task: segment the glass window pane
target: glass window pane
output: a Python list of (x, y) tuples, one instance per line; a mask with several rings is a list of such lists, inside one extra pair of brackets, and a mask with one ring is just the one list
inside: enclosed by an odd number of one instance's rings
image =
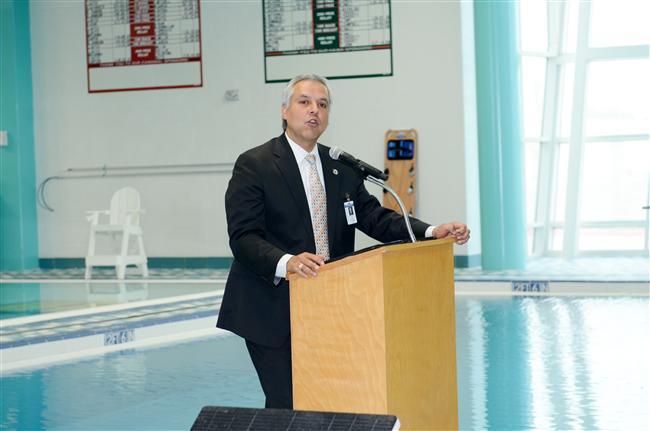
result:
[(561, 69), (560, 92), (560, 101), (557, 112), (557, 136), (563, 138), (567, 138), (570, 136), (571, 128), (572, 108), (573, 104), (574, 91), (575, 63), (568, 63)]
[(548, 46), (547, 25), (547, 4), (546, 0), (528, 0), (519, 2), (520, 30), (520, 43), (522, 51), (528, 51), (545, 52)]
[(609, 46), (638, 45), (650, 43), (650, 2), (639, 0), (635, 1), (607, 0), (592, 0), (591, 7), (590, 46), (597, 47)]
[(522, 59), (522, 80), (523, 112), (524, 136), (529, 137), (537, 137), (541, 136), (542, 119), (544, 104), (544, 87), (546, 71), (546, 59), (537, 57), (528, 57), (524, 56)]
[(646, 204), (650, 161), (650, 141), (638, 141), (636, 142), (593, 142), (584, 144), (584, 151), (582, 179), (581, 214), (581, 221), (645, 221), (646, 213), (642, 208)]
[(553, 202), (552, 221), (558, 223), (564, 223), (566, 200), (568, 172), (569, 147), (568, 143), (563, 143), (558, 145), (558, 150), (556, 156), (557, 175), (554, 187)]
[(642, 226), (635, 228), (581, 228), (579, 234), (579, 249), (582, 251), (599, 250), (644, 250), (645, 230)]
[(565, 9), (565, 28), (563, 48), (563, 52), (568, 53), (572, 53), (576, 52), (577, 40), (578, 12), (579, 8), (578, 0), (570, 0), (566, 2)]
[(539, 171), (539, 160), (540, 144), (536, 142), (534, 143), (525, 143), (525, 176), (526, 198), (526, 216), (527, 224), (535, 223), (536, 219), (537, 190)]
[(534, 248), (533, 250), (533, 245), (535, 229), (533, 228), (527, 228), (526, 232), (527, 234), (527, 254), (528, 256), (532, 255)]
[(601, 61), (590, 64), (588, 70), (588, 74), (585, 113), (585, 136), (592, 136), (626, 134), (641, 134), (649, 132), (650, 95), (650, 60), (646, 59), (638, 60), (614, 61)]
[(564, 232), (563, 228), (553, 228), (550, 235), (549, 240), (550, 240), (549, 249), (553, 251), (563, 251), (563, 236)]

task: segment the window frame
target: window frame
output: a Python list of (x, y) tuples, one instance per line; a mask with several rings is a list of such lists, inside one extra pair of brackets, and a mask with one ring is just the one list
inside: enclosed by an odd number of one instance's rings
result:
[[(650, 45), (635, 45), (604, 47), (589, 47), (589, 38), (591, 19), (591, 0), (578, 2), (576, 53), (562, 52), (568, 27), (569, 2), (547, 2), (547, 29), (548, 43), (546, 51), (520, 51), (520, 57), (546, 57), (546, 73), (542, 114), (541, 136), (525, 136), (522, 144), (539, 143), (538, 173), (534, 220), (527, 224), (527, 231), (532, 229), (533, 245), (529, 248), (531, 257), (560, 256), (571, 258), (582, 256), (635, 256), (648, 254), (650, 239), (650, 210), (646, 209), (646, 221), (632, 221), (613, 220), (594, 222), (582, 222), (580, 212), (584, 150), (591, 142), (647, 141), (650, 146), (650, 134), (628, 134), (597, 136), (584, 136), (586, 86), (590, 64), (601, 61), (640, 59), (650, 59)], [(581, 227), (589, 228), (608, 227), (641, 227), (645, 229), (644, 250), (604, 250), (600, 251), (580, 250), (578, 241)], [(558, 116), (561, 101), (562, 79), (563, 68), (574, 63), (571, 122), (568, 137), (559, 137)], [(568, 170), (565, 199), (563, 203), (564, 207), (564, 222), (553, 221), (554, 205), (557, 189), (559, 145), (569, 144)], [(563, 228), (563, 242), (561, 251), (551, 249), (551, 235), (556, 228)], [(650, 177), (647, 194), (650, 203)]]

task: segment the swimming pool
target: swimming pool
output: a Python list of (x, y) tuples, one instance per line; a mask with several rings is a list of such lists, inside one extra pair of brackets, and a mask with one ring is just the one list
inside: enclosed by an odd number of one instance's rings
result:
[(73, 281), (67, 280), (56, 282), (35, 282), (31, 283), (17, 282), (6, 282), (0, 284), (0, 320), (13, 318), (87, 309), (105, 306), (178, 297), (180, 295), (189, 295), (203, 293), (214, 292), (217, 287), (222, 287), (224, 281), (207, 281), (193, 282), (173, 280), (166, 282), (159, 280), (153, 280), (148, 282), (130, 281), (126, 282), (104, 281)]
[[(650, 329), (648, 297), (494, 297), (456, 296), (459, 409), (460, 429), (648, 429), (650, 425), (649, 403)], [(255, 407), (263, 406), (263, 396), (242, 341), (235, 336), (215, 336), (183, 343), (155, 348), (124, 351), (38, 369), (15, 372), (2, 376), (2, 401), (0, 429), (139, 429), (188, 429), (203, 405)]]

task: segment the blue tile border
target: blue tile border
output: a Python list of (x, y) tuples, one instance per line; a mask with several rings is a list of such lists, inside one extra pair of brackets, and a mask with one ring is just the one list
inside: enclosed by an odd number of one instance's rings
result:
[[(229, 269), (233, 261), (233, 257), (148, 257), (148, 268), (198, 269)], [(85, 267), (85, 258), (39, 258), (39, 267), (42, 269), (60, 269), (81, 268)], [(456, 268), (466, 268), (479, 267), (481, 264), (481, 254), (474, 255), (454, 255), (454, 264)]]
[[(82, 316), (74, 316), (42, 321), (21, 325), (21, 330), (27, 335), (20, 339), (3, 341), (0, 346), (0, 350), (22, 346), (102, 334), (118, 331), (131, 329), (205, 317), (215, 316), (215, 324), (223, 295), (220, 294), (203, 299), (136, 307), (129, 309), (113, 311)], [(6, 334), (6, 327), (0, 330), (0, 336), (10, 338), (12, 334)], [(50, 330), (55, 333), (44, 335), (38, 335), (33, 333)], [(83, 325), (85, 329), (73, 330), (65, 330), (75, 326)], [(29, 330), (36, 336), (29, 337)], [(154, 316), (146, 317), (151, 314), (158, 314)], [(58, 325), (50, 329), (53, 324)], [(130, 321), (127, 319), (139, 319)]]
[(49, 335), (14, 341), (3, 342), (0, 351), (6, 349), (24, 346), (84, 337), (88, 336), (101, 335), (108, 333), (123, 331), (127, 331), (139, 328), (189, 320), (214, 316), (215, 320), (215, 327), (219, 309), (218, 307), (213, 309), (196, 312), (189, 314), (181, 314), (164, 318), (153, 318), (129, 324), (120, 324), (109, 326), (92, 328), (60, 334)]
[[(556, 278), (544, 278), (536, 282), (541, 283), (577, 283), (600, 284), (630, 284), (649, 283), (649, 281), (644, 279), (632, 280), (622, 280), (614, 278), (607, 280), (600, 279), (600, 280), (589, 279), (582, 276), (574, 278), (570, 278), (559, 276)], [(504, 276), (479, 278), (480, 277), (459, 276), (458, 273), (455, 277), (455, 283), (476, 282), (486, 282), (515, 283), (530, 281), (530, 275), (515, 276), (507, 277)]]
[[(138, 268), (132, 267), (128, 267), (126, 273), (125, 281), (152, 282), (163, 280), (176, 280), (180, 282), (190, 280), (207, 280), (211, 281), (224, 280), (228, 277), (229, 268), (220, 269), (206, 268), (149, 268), (149, 278), (144, 278)], [(80, 280), (84, 281), (85, 268), (59, 268), (47, 269), (39, 268), (39, 269), (17, 272), (4, 272), (0, 273), (0, 282), (12, 282), (15, 280), (28, 280), (35, 283), (45, 280)], [(116, 277), (116, 272), (114, 268), (106, 267), (94, 268), (92, 274), (92, 279), (88, 280), (89, 283), (100, 280), (111, 280), (117, 282), (121, 282)]]
[[(482, 258), (480, 254), (467, 256), (455, 256), (455, 281), (508, 281), (545, 280), (567, 282), (592, 282), (596, 283), (611, 282), (643, 282), (650, 283), (650, 261), (644, 258), (632, 257), (610, 258), (580, 258), (569, 261), (560, 258), (548, 257), (529, 259), (526, 270), (484, 270), (479, 266), (474, 266)], [(150, 268), (148, 281), (165, 280), (226, 280), (232, 258), (228, 257), (202, 257), (200, 258), (153, 258), (153, 264), (162, 266), (158, 268)], [(14, 272), (0, 272), (0, 283), (16, 280), (61, 280), (65, 279), (78, 280), (84, 277), (84, 267), (44, 269), (46, 268)], [(115, 268), (103, 267), (93, 270), (93, 280), (116, 280)], [(42, 259), (43, 266), (75, 266), (75, 259)], [(138, 269), (129, 267), (126, 276), (126, 280), (143, 280), (142, 276)], [(76, 259), (77, 264), (81, 264), (82, 260)], [(182, 265), (188, 268), (175, 268)]]
[[(148, 257), (148, 264), (149, 268), (159, 268), (200, 269), (204, 268), (213, 269), (228, 269), (232, 265), (233, 257)], [(85, 258), (39, 258), (39, 267), (42, 269), (60, 269), (81, 268), (85, 267)]]

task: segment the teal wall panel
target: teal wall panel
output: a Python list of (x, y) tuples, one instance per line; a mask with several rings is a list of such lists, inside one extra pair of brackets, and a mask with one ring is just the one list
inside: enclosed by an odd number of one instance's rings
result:
[(21, 0), (2, 0), (0, 4), (0, 130), (7, 131), (9, 146), (0, 147), (0, 270), (20, 270), (38, 267), (38, 251), (36, 201), (35, 159), (34, 150), (33, 111), (30, 34), (29, 2)]
[(480, 187), (482, 268), (490, 270), (513, 269), (523, 269), (525, 265), (526, 245), (523, 165), (524, 161), (521, 110), (518, 40), (517, 2), (476, 1), (474, 5), (475, 45), (477, 84), (477, 109), (479, 152), (479, 173)]

